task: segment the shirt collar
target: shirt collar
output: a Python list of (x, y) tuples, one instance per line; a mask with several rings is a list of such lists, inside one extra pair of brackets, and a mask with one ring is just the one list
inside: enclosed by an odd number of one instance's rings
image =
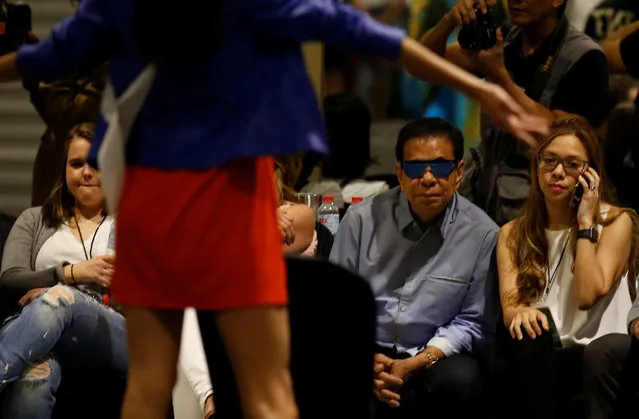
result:
[[(454, 222), (457, 216), (458, 210), (458, 195), (455, 191), (452, 198), (449, 202), (443, 214), (438, 217), (436, 223), (439, 227), (442, 237), (446, 238), (446, 233)], [(409, 202), (406, 196), (403, 192), (400, 192), (399, 203), (396, 211), (396, 215), (400, 231), (401, 231), (414, 224), (417, 228), (417, 224), (414, 219), (411, 211)]]

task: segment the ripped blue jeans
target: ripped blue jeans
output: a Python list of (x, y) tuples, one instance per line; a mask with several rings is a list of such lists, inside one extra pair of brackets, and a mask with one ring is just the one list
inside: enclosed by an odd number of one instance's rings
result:
[(61, 365), (66, 367), (90, 370), (108, 370), (125, 377), (128, 367), (127, 345), (124, 317), (73, 287), (59, 285), (52, 288), (24, 308), (19, 316), (7, 323), (0, 331), (0, 390), (3, 398), (2, 419), (49, 419), (55, 403), (55, 395), (61, 380)]

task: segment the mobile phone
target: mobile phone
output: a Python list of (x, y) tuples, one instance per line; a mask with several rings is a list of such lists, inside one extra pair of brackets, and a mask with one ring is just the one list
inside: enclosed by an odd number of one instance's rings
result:
[(548, 307), (538, 307), (537, 309), (545, 315), (548, 321), (549, 329), (548, 333), (551, 333), (554, 348), (562, 348), (562, 345), (559, 333), (550, 310)]
[(578, 207), (583, 196), (584, 190), (583, 186), (580, 182), (575, 188), (573, 192), (573, 196), (572, 205), (575, 210)]

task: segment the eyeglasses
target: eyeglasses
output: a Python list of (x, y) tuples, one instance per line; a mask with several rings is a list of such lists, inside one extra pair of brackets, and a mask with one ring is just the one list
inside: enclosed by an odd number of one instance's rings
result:
[(577, 177), (583, 173), (588, 166), (588, 161), (574, 157), (562, 158), (552, 154), (544, 154), (546, 153), (537, 155), (538, 168), (547, 171), (553, 171), (561, 163), (567, 175)]
[(456, 163), (452, 160), (437, 160), (435, 161), (404, 161), (402, 164), (402, 171), (411, 179), (422, 178), (429, 168), (434, 177), (439, 178), (448, 178), (454, 170)]

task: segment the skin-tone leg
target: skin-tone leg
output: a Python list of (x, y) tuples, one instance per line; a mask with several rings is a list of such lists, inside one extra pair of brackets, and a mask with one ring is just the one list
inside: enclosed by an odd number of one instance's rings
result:
[[(289, 369), (290, 341), (287, 309), (282, 307), (265, 307), (219, 312), (215, 317), (235, 373), (245, 419), (297, 419), (297, 412)], [(123, 419), (148, 419), (166, 416), (170, 406), (172, 390), (176, 379), (176, 368), (181, 334), (182, 312), (152, 310), (128, 306), (125, 311), (129, 346), (129, 375), (122, 415)]]
[(154, 419), (166, 417), (170, 407), (173, 387), (176, 380), (176, 366), (179, 353), (183, 311), (158, 311), (137, 307), (125, 307), (125, 314), (127, 325), (127, 335), (129, 350), (129, 367), (127, 387), (122, 412), (122, 419)]
[(246, 419), (294, 419), (298, 416), (289, 369), (290, 353), (290, 331), (287, 307), (258, 307), (217, 313), (216, 318), (217, 325), (231, 361), (236, 378), (243, 412)]

